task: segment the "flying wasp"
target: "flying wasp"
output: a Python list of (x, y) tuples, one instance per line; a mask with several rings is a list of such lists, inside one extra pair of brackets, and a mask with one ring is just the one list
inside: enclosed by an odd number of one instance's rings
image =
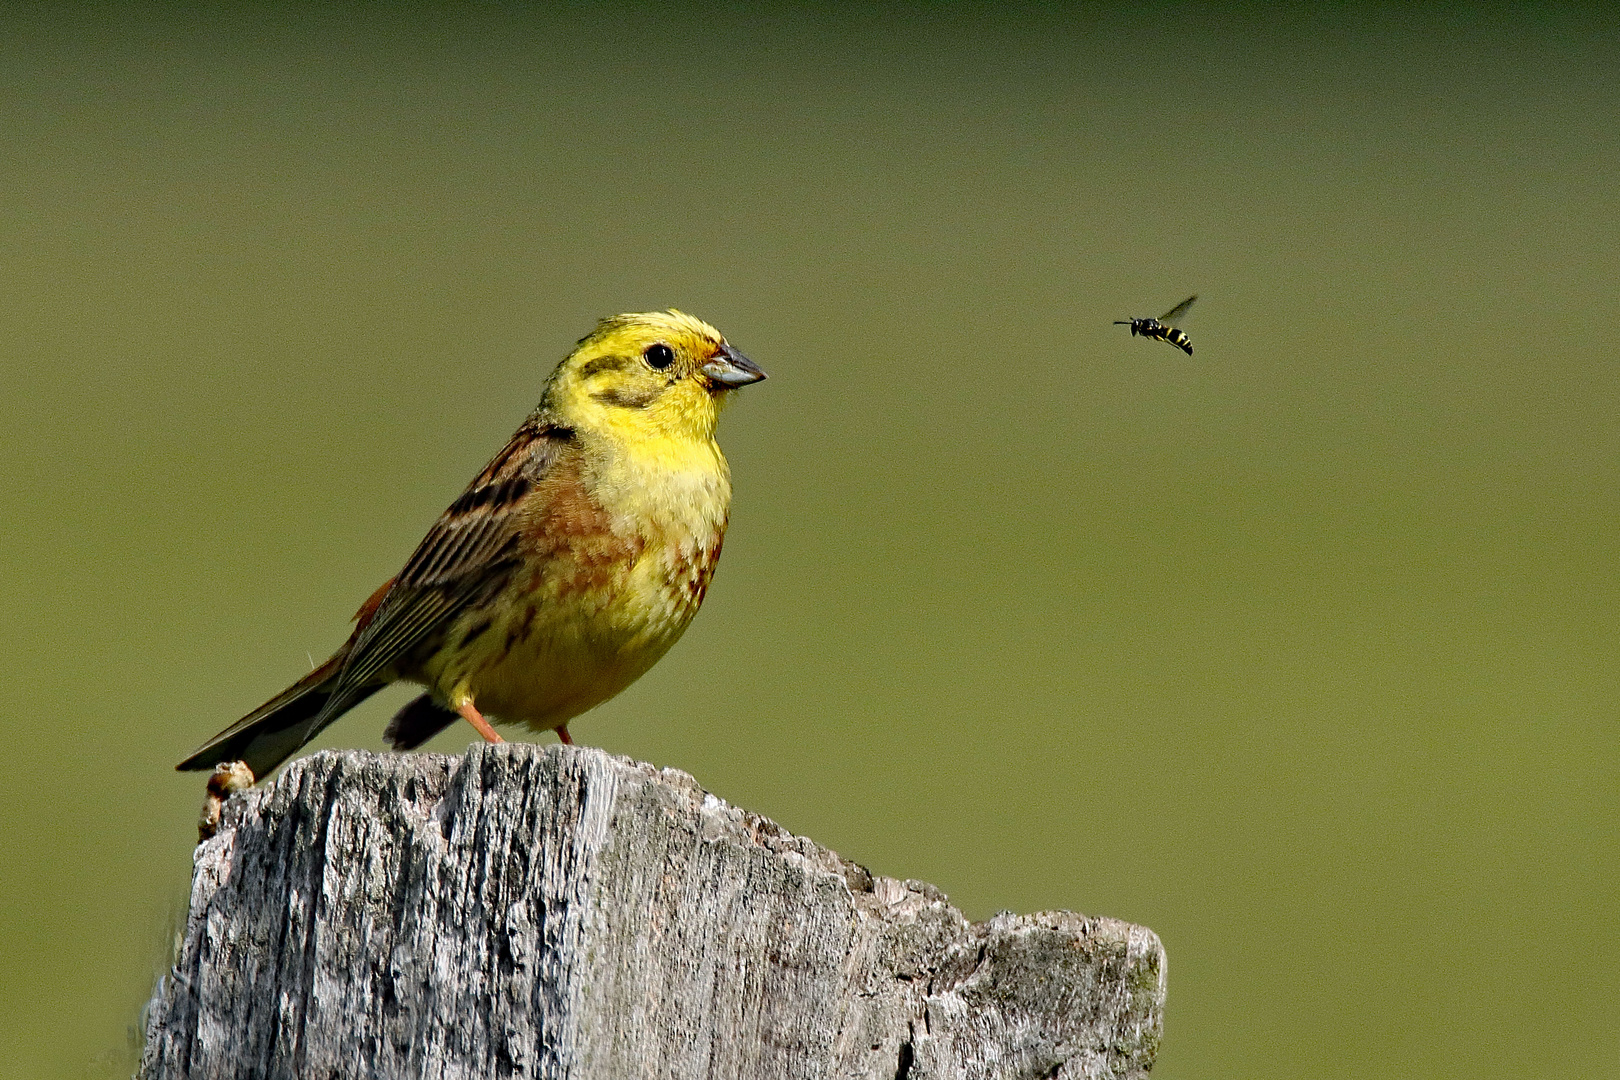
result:
[(1173, 325), (1185, 314), (1198, 296), (1189, 297), (1158, 318), (1143, 318), (1128, 320), (1116, 320), (1114, 325), (1129, 325), (1133, 336), (1140, 335), (1167, 342), (1181, 349), (1189, 355), (1193, 354), (1193, 347), (1187, 335)]

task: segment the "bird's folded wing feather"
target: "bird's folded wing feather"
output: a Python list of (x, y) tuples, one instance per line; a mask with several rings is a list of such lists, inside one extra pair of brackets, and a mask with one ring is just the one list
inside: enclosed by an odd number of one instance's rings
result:
[(537, 421), (528, 422), (437, 521), (370, 614), (358, 627), (340, 677), (340, 691), (360, 687), (426, 639), (473, 602), (499, 586), (514, 563), (520, 534), (519, 506), (552, 467), (573, 436), (571, 430)]

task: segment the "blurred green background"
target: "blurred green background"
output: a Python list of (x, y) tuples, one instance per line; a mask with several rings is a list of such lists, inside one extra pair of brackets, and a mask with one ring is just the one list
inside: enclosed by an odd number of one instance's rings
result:
[[(171, 765), (343, 640), (348, 618), (529, 410), (550, 367), (599, 315), (675, 305), (713, 321), (773, 377), (741, 395), (721, 430), (738, 486), (733, 527), (710, 601), (683, 643), (633, 690), (572, 726), (578, 740), (693, 773), (709, 788), (884, 873), (933, 880), (971, 915), (1066, 907), (1152, 926), (1171, 957), (1162, 1078), (1620, 1076), (1616, 526), (1620, 523), (1620, 23), (1580, 9), (1510, 6), (1445, 18), (1388, 7), (741, 7), (57, 9), (8, 6), (0, 17), (0, 435), (5, 754), (0, 759), (0, 1076), (117, 1076), (183, 906), (202, 780)], [(1164, 311), (1191, 292), (1194, 359), (1110, 323)], [(399, 689), (334, 725), (321, 745), (375, 747)]]

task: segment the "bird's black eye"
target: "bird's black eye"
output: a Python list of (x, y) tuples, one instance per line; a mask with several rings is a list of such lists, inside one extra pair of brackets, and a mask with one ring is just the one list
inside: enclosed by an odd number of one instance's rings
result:
[(662, 370), (670, 366), (676, 357), (671, 347), (663, 343), (656, 343), (646, 349), (644, 354), (647, 364), (657, 370)]

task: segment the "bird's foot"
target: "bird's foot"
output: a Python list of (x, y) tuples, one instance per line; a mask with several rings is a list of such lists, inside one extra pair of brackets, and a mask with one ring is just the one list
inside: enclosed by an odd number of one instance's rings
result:
[(470, 700), (456, 707), (455, 711), (473, 727), (488, 743), (499, 744), (505, 741), (492, 727)]

